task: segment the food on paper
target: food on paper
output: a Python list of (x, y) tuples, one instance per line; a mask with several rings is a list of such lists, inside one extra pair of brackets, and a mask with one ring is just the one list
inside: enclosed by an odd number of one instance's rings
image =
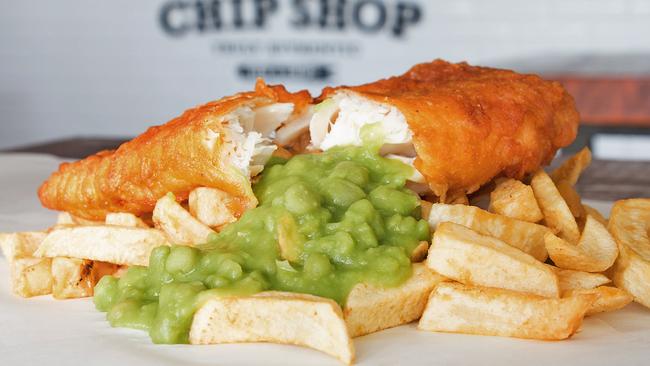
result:
[(545, 236), (546, 247), (550, 257), (556, 265), (561, 268), (590, 272), (601, 272), (606, 270), (611, 267), (618, 256), (619, 252), (617, 245), (613, 238), (605, 226), (591, 216), (587, 216), (583, 230), (578, 243), (571, 243), (550, 233)]
[(441, 282), (431, 293), (427, 306), (418, 325), (418, 329), (432, 331), (476, 334), (548, 340), (561, 340), (572, 336), (579, 328), (587, 311), (597, 298), (596, 294), (579, 294), (574, 296), (559, 298), (547, 298), (536, 295), (495, 288), (469, 286), (457, 283)]
[(345, 364), (352, 364), (355, 356), (354, 347), (346, 327), (340, 307), (332, 300), (304, 294), (271, 292), (263, 292), (256, 295), (236, 297), (213, 297), (205, 300), (204, 304), (199, 307), (192, 322), (189, 338), (190, 344), (211, 344), (245, 342), (269, 342), (309, 347), (326, 353), (335, 357)]
[[(352, 338), (418, 320), (421, 330), (484, 334), (539, 339), (564, 339), (574, 334), (585, 315), (622, 308), (633, 298), (648, 305), (645, 247), (648, 243), (646, 201), (622, 201), (613, 212), (607, 231), (605, 218), (582, 202), (574, 186), (592, 156), (585, 149), (548, 175), (539, 169), (575, 137), (578, 119), (571, 96), (559, 85), (528, 74), (436, 61), (415, 66), (404, 75), (355, 87), (328, 88), (314, 101), (307, 92), (289, 93), (281, 86), (269, 86), (260, 80), (255, 91), (227, 97), (190, 110), (165, 125), (155, 127), (114, 151), (100, 153), (79, 162), (64, 164), (43, 185), (38, 193), (44, 205), (61, 211), (55, 225), (41, 233), (15, 233), (0, 236), (1, 247), (10, 262), (12, 290), (21, 297), (51, 294), (56, 298), (92, 297), (111, 325), (145, 330), (154, 343), (206, 344), (267, 341), (312, 347), (350, 364), (355, 359)], [(490, 212), (470, 205), (490, 196)], [(614, 288), (602, 272), (613, 264)]]
[(626, 291), (633, 296), (635, 301), (645, 306), (650, 307), (650, 267), (650, 199), (629, 199), (616, 202), (611, 211), (608, 228), (618, 245), (620, 253), (612, 269), (611, 274), (614, 284), (618, 287)]
[(535, 223), (541, 221), (544, 217), (539, 207), (531, 187), (515, 179), (507, 179), (498, 182), (495, 189), (490, 194), (490, 204), (489, 211), (519, 220)]
[(122, 265), (148, 265), (150, 252), (155, 248), (162, 245), (169, 245), (164, 233), (156, 229), (148, 229), (132, 227), (121, 227), (109, 225), (95, 225), (91, 226), (77, 226), (56, 228), (47, 234), (34, 254), (35, 257), (66, 257), (93, 260)]
[(435, 230), (439, 224), (445, 222), (451, 222), (468, 227), (480, 234), (494, 237), (529, 254), (540, 261), (545, 261), (548, 256), (544, 242), (544, 236), (551, 231), (544, 226), (514, 219), (485, 211), (478, 207), (463, 205), (432, 204), (428, 218), (429, 223)]
[(351, 337), (361, 336), (381, 330), (411, 322), (420, 318), (432, 289), (439, 283), (448, 279), (430, 270), (423, 264), (413, 264), (413, 275), (400, 286), (389, 288), (384, 288), (363, 283), (356, 285), (349, 294), (343, 312), (348, 328)]
[(428, 254), (426, 263), (429, 268), (446, 277), (468, 285), (476, 285), (508, 289), (549, 297), (559, 297), (560, 293), (558, 279), (552, 269), (528, 254), (493, 237), (482, 235), (464, 226), (449, 222), (443, 222), (436, 227)]

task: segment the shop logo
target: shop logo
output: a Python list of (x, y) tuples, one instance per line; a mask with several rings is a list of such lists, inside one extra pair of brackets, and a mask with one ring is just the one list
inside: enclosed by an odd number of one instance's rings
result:
[(196, 1), (168, 1), (160, 7), (159, 22), (164, 32), (172, 36), (183, 36), (193, 33), (201, 34), (228, 31), (263, 30), (273, 21), (282, 21), (276, 19), (281, 6), (289, 6), (289, 18), (285, 20), (295, 30), (318, 29), (329, 31), (342, 30), (354, 30), (369, 34), (384, 33), (397, 38), (405, 35), (408, 29), (418, 24), (422, 17), (422, 9), (418, 3), (407, 1), (353, 0), (293, 0), (289, 1), (271, 0), (200, 0)]

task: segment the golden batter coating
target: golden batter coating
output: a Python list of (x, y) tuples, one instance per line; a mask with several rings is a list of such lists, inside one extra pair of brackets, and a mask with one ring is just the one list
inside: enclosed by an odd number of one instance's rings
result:
[(349, 87), (326, 88), (319, 99), (324, 99), (341, 89), (350, 90), (377, 102), (393, 105), (403, 113), (413, 134), (413, 142), (417, 155), (415, 166), (424, 176), (435, 194), (443, 198), (474, 191), (497, 176), (520, 178), (552, 160), (558, 148), (566, 146), (575, 139), (579, 118), (573, 99), (559, 83), (543, 80), (539, 76), (520, 74), (507, 70), (471, 66), (466, 63), (454, 64), (441, 60), (415, 65), (403, 75), (359, 86)]
[[(257, 201), (251, 190), (249, 179), (230, 164), (224, 148), (223, 117), (244, 105), (261, 106), (278, 102), (291, 102), (295, 105), (293, 113), (300, 113), (313, 100), (308, 92), (288, 93), (282, 86), (268, 86), (259, 81), (254, 92), (243, 93), (211, 102), (187, 111), (180, 116), (163, 125), (149, 128), (145, 133), (122, 145), (116, 151), (105, 151), (73, 163), (63, 163), (40, 188), (38, 194), (43, 205), (51, 209), (65, 211), (87, 219), (102, 220), (108, 212), (128, 212), (138, 215), (151, 212), (157, 200), (171, 191), (178, 201), (186, 200), (190, 191), (199, 186), (220, 188), (234, 196), (231, 209), (238, 217), (245, 209), (256, 206)], [(219, 139), (213, 148), (204, 141), (216, 135)]]

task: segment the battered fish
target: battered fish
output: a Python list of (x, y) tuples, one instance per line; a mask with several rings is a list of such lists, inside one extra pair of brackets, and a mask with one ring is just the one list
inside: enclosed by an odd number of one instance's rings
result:
[(473, 192), (497, 176), (520, 178), (546, 164), (553, 158), (558, 148), (568, 145), (575, 139), (579, 118), (573, 99), (559, 83), (544, 80), (537, 76), (520, 74), (507, 70), (471, 66), (466, 63), (455, 64), (437, 60), (432, 62), (416, 65), (402, 75), (359, 86), (326, 88), (318, 99), (323, 101), (310, 122), (311, 144), (314, 149), (326, 150), (334, 146), (363, 144), (363, 127), (372, 124), (376, 127), (365, 131), (384, 140), (382, 150), (387, 156), (414, 163), (421, 176), (413, 178), (426, 183), (435, 194), (443, 199)]
[(139, 215), (152, 212), (157, 200), (171, 191), (178, 201), (185, 200), (194, 188), (203, 186), (218, 188), (233, 195), (229, 209), (238, 217), (243, 211), (256, 205), (257, 201), (251, 189), (249, 176), (257, 174), (275, 149), (268, 137), (288, 120), (299, 119), (313, 100), (308, 92), (288, 93), (282, 86), (268, 86), (259, 81), (254, 92), (241, 93), (191, 109), (180, 116), (163, 125), (149, 128), (145, 133), (122, 145), (116, 151), (104, 151), (80, 161), (62, 164), (59, 168), (40, 188), (38, 194), (43, 205), (51, 209), (69, 212), (80, 217), (93, 220), (103, 220), (108, 212), (127, 212)]

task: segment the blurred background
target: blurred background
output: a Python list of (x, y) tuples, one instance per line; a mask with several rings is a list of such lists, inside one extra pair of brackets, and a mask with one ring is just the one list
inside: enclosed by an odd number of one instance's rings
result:
[(142, 131), (150, 125), (163, 123), (187, 108), (238, 91), (252, 89), (256, 77), (286, 84), (291, 90), (306, 88), (317, 94), (324, 85), (362, 83), (403, 72), (413, 64), (439, 58), (538, 73), (562, 82), (577, 99), (583, 123), (578, 140), (569, 150), (590, 144), (597, 159), (650, 161), (650, 0), (547, 0), (529, 1), (507, 0), (418, 0), (192, 0), (88, 1), (74, 0), (40, 1), (24, 0), (4, 3), (0, 15), (0, 150), (49, 152), (74, 157), (115, 144)]

